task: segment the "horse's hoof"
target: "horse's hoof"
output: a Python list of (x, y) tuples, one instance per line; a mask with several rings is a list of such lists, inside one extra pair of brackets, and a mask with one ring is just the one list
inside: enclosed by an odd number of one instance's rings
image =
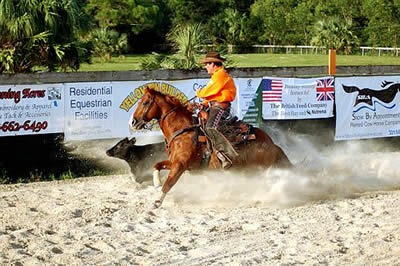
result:
[(162, 191), (162, 186), (160, 185), (156, 186), (153, 187), (158, 191)]
[(153, 204), (153, 208), (155, 209), (160, 207), (162, 203), (160, 200), (156, 200)]

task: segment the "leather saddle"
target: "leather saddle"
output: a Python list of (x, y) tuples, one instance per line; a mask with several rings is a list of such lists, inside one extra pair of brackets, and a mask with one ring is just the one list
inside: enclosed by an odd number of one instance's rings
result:
[[(235, 116), (227, 120), (221, 122), (218, 129), (227, 139), (231, 143), (233, 147), (237, 147), (238, 145), (247, 143), (249, 141), (257, 138), (253, 132), (253, 126), (241, 120), (239, 120), (237, 116)], [(201, 128), (198, 139), (201, 142), (206, 142), (206, 138), (203, 127), (205, 124), (204, 118), (209, 115), (204, 111), (204, 113), (200, 112), (198, 117), (194, 117), (195, 121), (194, 120), (195, 124), (200, 124), (200, 128)]]
[(218, 129), (232, 144), (234, 146), (248, 142), (248, 141), (256, 139), (256, 137), (252, 130), (253, 128), (251, 125), (243, 121), (238, 119), (239, 118), (235, 116), (230, 119), (222, 122), (219, 128)]

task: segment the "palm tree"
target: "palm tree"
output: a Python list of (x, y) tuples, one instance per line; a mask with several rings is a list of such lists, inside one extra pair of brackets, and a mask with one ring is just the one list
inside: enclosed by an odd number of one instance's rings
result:
[(314, 26), (313, 36), (311, 40), (311, 44), (329, 49), (343, 50), (347, 53), (351, 52), (352, 48), (359, 45), (357, 36), (355, 36), (351, 30), (352, 23), (351, 20), (344, 20), (337, 17), (330, 17), (329, 19), (323, 20), (318, 21)]
[(196, 59), (201, 53), (201, 52), (208, 40), (208, 37), (204, 28), (201, 24), (197, 23), (195, 24), (191, 24), (179, 25), (175, 27), (171, 30), (167, 36), (167, 40), (170, 41), (171, 45), (175, 52), (173, 57), (171, 57), (169, 61), (177, 68), (189, 69), (198, 68), (199, 66), (196, 61)]
[(102, 29), (97, 29), (91, 32), (90, 38), (93, 42), (94, 46), (93, 55), (100, 57), (102, 61), (111, 61), (112, 56), (118, 56), (122, 54), (122, 52), (126, 51), (128, 47), (127, 34), (120, 34), (116, 31), (112, 30), (108, 30), (107, 28), (100, 28)]
[(78, 33), (86, 31), (90, 25), (88, 17), (82, 13), (83, 1), (79, 0), (21, 0), (17, 1), (11, 0), (0, 0), (0, 73), (13, 73), (32, 72), (36, 68), (41, 67), (51, 71), (59, 69), (70, 69), (77, 70), (82, 62), (89, 61), (90, 57), (91, 48), (89, 43), (80, 41), (77, 37)]
[(224, 19), (228, 26), (227, 33), (227, 41), (231, 44), (236, 44), (239, 42), (243, 35), (244, 26), (246, 23), (246, 16), (243, 14), (239, 14), (241, 13), (237, 10), (233, 9), (226, 9), (225, 12), (225, 19)]

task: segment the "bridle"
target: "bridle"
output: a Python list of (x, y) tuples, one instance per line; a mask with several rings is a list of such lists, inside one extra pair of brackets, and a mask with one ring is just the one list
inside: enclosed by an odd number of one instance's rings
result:
[[(152, 106), (155, 101), (155, 95), (153, 94), (151, 94), (151, 96), (150, 100), (146, 105), (142, 115), (139, 121), (145, 121), (144, 119), (147, 115), (150, 110), (151, 110)], [(166, 117), (178, 108), (178, 106), (176, 106), (172, 108), (164, 114), (161, 117), (159, 121), (159, 122), (160, 127)], [(190, 99), (186, 101), (183, 105), (184, 106), (191, 101), (197, 97), (198, 96), (195, 96)], [(153, 125), (149, 126), (147, 126), (147, 122), (145, 126), (144, 125), (144, 129), (152, 130)]]
[[(144, 110), (141, 116), (138, 120), (139, 121), (143, 121), (141, 122), (146, 123), (143, 128), (149, 130), (151, 130), (152, 129), (154, 124), (149, 126), (146, 125), (149, 124), (145, 122), (145, 118), (151, 109), (155, 101), (155, 95), (151, 93), (151, 97), (149, 102), (144, 105)], [(162, 115), (159, 121), (160, 126), (161, 125), (164, 119), (171, 113), (178, 108), (177, 107), (177, 106), (174, 107), (169, 110), (169, 111)]]
[(141, 120), (145, 121), (144, 120), (144, 118), (145, 118), (152, 107), (152, 106), (155, 101), (155, 97), (152, 93), (151, 96), (151, 97), (149, 102), (147, 103), (146, 104), (146, 109), (144, 109), (144, 111), (142, 115)]
[(160, 127), (166, 117), (178, 108), (178, 106), (174, 106), (176, 107), (171, 108), (169, 111), (162, 115), (159, 121)]
[(146, 105), (142, 104), (144, 109), (144, 110), (140, 118), (136, 120), (137, 119), (134, 119), (135, 123), (137, 123), (144, 124), (143, 129), (150, 130), (152, 130), (153, 126), (153, 125), (148, 126), (148, 122), (145, 121), (145, 118), (151, 109), (155, 101), (155, 97), (152, 93), (151, 96), (150, 101), (145, 104)]
[[(187, 131), (191, 131), (200, 126), (199, 124), (195, 124), (195, 125), (190, 126), (176, 131), (171, 135), (169, 139), (165, 139), (165, 143), (167, 148), (168, 154), (170, 151), (170, 145), (173, 140), (178, 136), (183, 133)], [(155, 95), (151, 94), (150, 102), (146, 103), (145, 108), (143, 112), (139, 121), (145, 122), (144, 118), (146, 117), (148, 113), (151, 109), (155, 101)], [(179, 108), (179, 106), (175, 106), (169, 110), (160, 117), (159, 121), (159, 125), (161, 126), (168, 115), (169, 115)], [(153, 125), (147, 126), (147, 122), (144, 127), (144, 129), (152, 130)], [(185, 105), (189, 102), (196, 98), (196, 96), (186, 101), (183, 105)]]

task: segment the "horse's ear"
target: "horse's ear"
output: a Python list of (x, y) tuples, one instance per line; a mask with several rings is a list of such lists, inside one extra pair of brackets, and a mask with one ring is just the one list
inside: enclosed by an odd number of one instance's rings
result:
[(153, 93), (154, 91), (154, 89), (149, 87), (148, 85), (145, 90), (145, 92)]

